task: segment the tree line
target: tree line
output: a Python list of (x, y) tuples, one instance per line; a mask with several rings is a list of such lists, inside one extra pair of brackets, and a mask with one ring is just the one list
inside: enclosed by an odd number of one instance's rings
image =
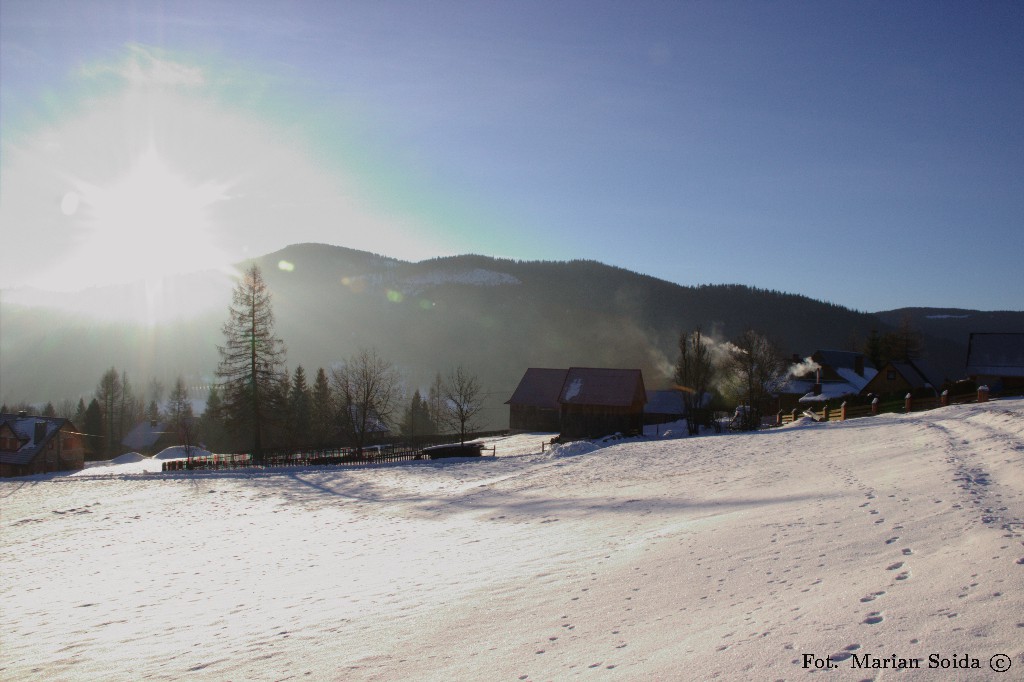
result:
[[(94, 458), (117, 455), (127, 432), (142, 419), (160, 423), (184, 445), (201, 444), (218, 452), (251, 451), (257, 457), (266, 449), (350, 447), (361, 449), (396, 433), (410, 442), (443, 433), (457, 433), (462, 440), (478, 427), (482, 393), (479, 379), (460, 365), (443, 376), (438, 373), (430, 387), (407, 396), (400, 369), (368, 348), (329, 368), (318, 367), (311, 380), (302, 364), (288, 371), (284, 341), (275, 334), (271, 296), (258, 265), (247, 269), (233, 292), (227, 320), (221, 329), (225, 340), (218, 348), (217, 382), (210, 388), (202, 415), (195, 415), (182, 377), (177, 378), (165, 402), (165, 388), (154, 380), (142, 391), (131, 384), (126, 373), (113, 367), (104, 372), (90, 401), (47, 403), (42, 414), (71, 418), (84, 436), (89, 451)], [(788, 367), (783, 354), (766, 336), (750, 328), (730, 341), (718, 341), (704, 335), (700, 327), (679, 337), (679, 357), (673, 377), (691, 416), (690, 431), (695, 432), (705, 406), (703, 397), (713, 392), (719, 406), (745, 405), (749, 428), (755, 427), (763, 408), (785, 380)], [(920, 335), (905, 325), (897, 332), (871, 336), (861, 349), (879, 369), (887, 360), (920, 354)], [(34, 408), (17, 405), (10, 411), (5, 404), (3, 412)]]
[[(210, 387), (202, 414), (195, 415), (185, 382), (179, 376), (165, 401), (165, 388), (155, 380), (148, 385), (148, 400), (129, 382), (127, 374), (112, 367), (103, 374), (90, 401), (48, 403), (41, 414), (71, 419), (82, 434), (89, 459), (105, 459), (121, 454), (125, 437), (140, 421), (156, 424), (178, 444), (203, 447), (218, 452), (250, 452), (257, 461), (269, 449), (319, 449), (343, 447), (362, 448), (399, 436), (410, 442), (420, 442), (440, 434), (458, 434), (462, 443), (478, 426), (483, 394), (478, 377), (459, 365), (443, 376), (439, 372), (430, 387), (407, 396), (401, 371), (373, 349), (364, 349), (328, 369), (318, 368), (311, 381), (303, 365), (287, 370), (285, 344), (275, 333), (271, 296), (258, 265), (253, 264), (243, 275), (232, 295), (216, 372), (218, 381)], [(1, 412), (36, 411), (30, 404), (0, 407)]]
[(389, 435), (397, 428), (409, 440), (446, 431), (458, 433), (462, 441), (476, 426), (476, 418), (480, 411), (482, 394), (479, 380), (460, 365), (445, 377), (437, 376), (425, 399), (417, 389), (406, 407), (403, 378), (397, 367), (371, 349), (363, 349), (329, 371), (318, 367), (311, 387), (301, 364), (291, 375), (284, 368), (286, 351), (283, 341), (276, 336), (270, 294), (259, 267), (253, 264), (233, 291), (228, 320), (223, 326), (224, 344), (219, 347), (218, 384), (211, 389), (201, 431), (213, 447), (223, 450), (249, 450), (258, 462), (267, 448), (318, 449), (346, 444), (361, 452), (364, 447)]

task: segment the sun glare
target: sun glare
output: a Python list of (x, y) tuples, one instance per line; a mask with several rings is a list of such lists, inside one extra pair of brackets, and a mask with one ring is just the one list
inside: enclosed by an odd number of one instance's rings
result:
[(61, 210), (67, 216), (78, 219), (83, 228), (81, 257), (83, 261), (104, 271), (97, 279), (111, 281), (150, 280), (171, 274), (222, 266), (226, 260), (215, 245), (210, 209), (213, 204), (227, 198), (225, 186), (211, 183), (201, 184), (190, 183), (172, 171), (154, 148), (150, 145), (121, 178), (104, 187), (81, 183), (61, 199)]

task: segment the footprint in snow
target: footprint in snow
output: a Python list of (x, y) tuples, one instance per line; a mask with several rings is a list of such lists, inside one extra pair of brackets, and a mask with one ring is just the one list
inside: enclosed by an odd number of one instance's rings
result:
[(885, 594), (885, 591), (877, 591), (863, 597), (859, 600), (863, 603), (867, 603), (875, 600), (876, 598)]

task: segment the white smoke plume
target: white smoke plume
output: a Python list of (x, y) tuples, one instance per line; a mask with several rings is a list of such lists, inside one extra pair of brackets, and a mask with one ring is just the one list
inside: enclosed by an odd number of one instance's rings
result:
[(822, 368), (820, 364), (814, 361), (811, 357), (806, 357), (801, 362), (793, 364), (788, 368), (788, 377), (798, 377), (813, 373)]

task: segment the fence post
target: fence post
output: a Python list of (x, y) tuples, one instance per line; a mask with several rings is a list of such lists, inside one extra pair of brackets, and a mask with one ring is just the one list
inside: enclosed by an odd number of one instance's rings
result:
[(909, 413), (912, 409), (912, 397), (910, 393), (907, 393), (905, 397), (905, 412)]
[(989, 389), (988, 385), (978, 386), (977, 395), (977, 402), (981, 403), (989, 401)]
[(841, 404), (840, 411), (840, 420), (845, 421), (847, 417), (847, 402), (845, 401)]
[(797, 408), (793, 408), (792, 413), (792, 419), (794, 422), (797, 421), (798, 417), (798, 410)]
[(783, 423), (783, 410), (782, 412), (781, 408), (777, 414), (777, 418), (776, 425), (780, 427)]
[(877, 396), (872, 400), (871, 407), (871, 412), (872, 416), (877, 416), (879, 413), (879, 399)]
[(822, 421), (827, 422), (830, 420), (830, 409), (827, 403), (823, 406), (823, 414)]
[(940, 399), (940, 406), (944, 407), (949, 405), (949, 399), (948, 390), (944, 390), (941, 394)]

